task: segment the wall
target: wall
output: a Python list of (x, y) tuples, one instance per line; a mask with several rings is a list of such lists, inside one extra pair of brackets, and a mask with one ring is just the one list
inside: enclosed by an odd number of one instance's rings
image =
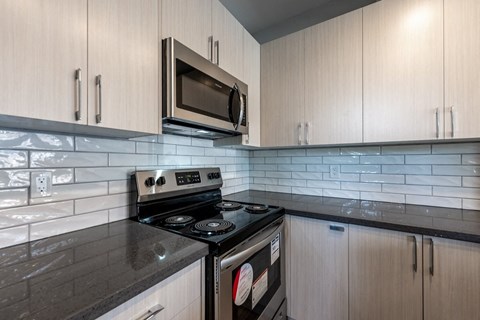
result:
[[(102, 139), (78, 136), (9, 131), (0, 131), (0, 247), (8, 246), (127, 218), (133, 213), (131, 205), (134, 201), (129, 175), (137, 169), (219, 166), (223, 172), (224, 186), (222, 192), (226, 194), (246, 190), (249, 184), (249, 151), (213, 148), (212, 141), (165, 135), (142, 138), (137, 141)], [(31, 199), (29, 195), (30, 173), (36, 171), (52, 171), (53, 180), (52, 197)]]
[[(357, 147), (353, 148), (319, 148), (255, 151), (251, 153), (250, 164), (250, 175), (254, 179), (249, 189), (300, 194), (349, 198), (402, 203), (480, 210), (480, 143), (462, 143), (458, 144), (449, 144)], [(330, 178), (330, 165), (340, 165), (340, 178)]]

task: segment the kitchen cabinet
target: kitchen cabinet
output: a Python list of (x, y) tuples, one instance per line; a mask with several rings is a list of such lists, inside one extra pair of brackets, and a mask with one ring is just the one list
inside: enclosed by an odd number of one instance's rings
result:
[(243, 80), (248, 86), (248, 123), (249, 131), (248, 135), (244, 135), (242, 141), (243, 145), (256, 146), (260, 146), (260, 44), (244, 29), (243, 53), (244, 61)]
[(202, 274), (205, 260), (201, 259), (166, 279), (158, 284), (143, 292), (100, 317), (96, 320), (113, 320), (136, 319), (143, 319), (142, 316), (147, 314), (148, 310), (156, 305), (160, 304), (163, 308), (154, 319), (159, 320), (201, 320), (204, 318), (202, 304), (203, 300), (202, 295), (202, 284), (203, 278)]
[(212, 0), (212, 30), (214, 42), (214, 62), (229, 73), (240, 79), (244, 79), (244, 65), (243, 48), (244, 28), (226, 8), (217, 0)]
[(363, 46), (364, 142), (408, 141), (413, 140), (431, 140), (444, 137), (443, 117), (443, 0), (384, 0), (363, 8)]
[[(40, 1), (18, 0), (5, 0), (0, 2), (0, 96), (1, 114), (5, 115), (83, 124), (87, 124), (86, 105), (87, 91), (85, 85), (81, 87), (80, 80), (86, 80), (87, 72), (87, 0), (48, 0)], [(80, 120), (75, 116), (80, 107), (83, 115)], [(76, 81), (76, 70), (81, 70), (80, 78)]]
[(158, 0), (111, 0), (99, 1), (89, 0), (88, 5), (88, 27), (89, 31), (88, 50), (88, 108), (88, 125), (126, 130), (153, 133), (158, 133), (159, 127), (159, 36), (158, 32), (159, 14)]
[(445, 0), (445, 106), (446, 110), (445, 135), (446, 139), (457, 138), (474, 138), (480, 136), (480, 128), (478, 124), (480, 120), (480, 77), (479, 73), (480, 45), (480, 2), (476, 0)]
[(305, 144), (362, 143), (362, 10), (357, 10), (309, 28), (305, 30), (305, 105)]
[(433, 237), (424, 237), (423, 259), (424, 263), (423, 271), (424, 275), (424, 320), (479, 319), (480, 313), (480, 269), (480, 244), (459, 241)]
[(304, 132), (305, 74), (305, 31), (300, 31), (261, 45), (261, 147), (289, 146), (301, 144), (303, 140)]
[(213, 48), (212, 25), (212, 0), (161, 0), (161, 26), (162, 38), (172, 37), (204, 57), (209, 60), (212, 60)]
[(288, 316), (298, 320), (314, 320), (318, 319), (327, 320), (348, 320), (348, 261), (349, 229), (348, 225), (341, 224), (294, 216), (290, 216), (286, 225), (288, 260), (287, 288)]
[(385, 319), (396, 320), (422, 320), (422, 272), (421, 235), (350, 225), (349, 230), (349, 304), (350, 320), (362, 319), (379, 320)]

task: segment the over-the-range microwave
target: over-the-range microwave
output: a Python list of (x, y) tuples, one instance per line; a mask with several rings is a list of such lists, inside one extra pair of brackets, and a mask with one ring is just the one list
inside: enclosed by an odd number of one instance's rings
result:
[(216, 65), (172, 38), (168, 38), (162, 41), (163, 58), (162, 65), (163, 69), (162, 130), (166, 133), (212, 139), (216, 139), (243, 134), (248, 134), (248, 88), (246, 84), (228, 73)]

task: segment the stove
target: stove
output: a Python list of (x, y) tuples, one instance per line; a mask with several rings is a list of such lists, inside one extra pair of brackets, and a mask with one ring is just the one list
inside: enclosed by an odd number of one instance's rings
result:
[[(280, 207), (249, 203), (227, 201), (222, 198), (221, 189), (223, 183), (220, 168), (200, 168), (196, 169), (136, 171), (135, 176), (138, 195), (137, 200), (137, 220), (148, 225), (182, 235), (209, 244), (210, 254), (205, 258), (206, 282), (206, 320), (273, 319), (285, 299), (284, 262), (283, 247), (284, 209)], [(252, 282), (248, 297), (243, 291), (244, 300), (234, 299), (236, 287), (234, 283), (236, 277), (245, 274), (246, 264), (251, 268)], [(254, 293), (252, 284), (260, 280), (264, 287), (260, 293)], [(270, 270), (269, 280), (261, 278)], [(246, 290), (244, 284), (241, 290)]]

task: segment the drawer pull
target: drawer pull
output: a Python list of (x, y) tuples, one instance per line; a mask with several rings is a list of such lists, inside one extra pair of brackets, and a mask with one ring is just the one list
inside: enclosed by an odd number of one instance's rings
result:
[(331, 225), (329, 226), (330, 230), (335, 231), (344, 232), (345, 230), (346, 229), (342, 226), (335, 225)]
[(147, 313), (139, 317), (137, 320), (150, 320), (163, 310), (164, 310), (164, 307), (159, 304), (157, 304), (148, 310)]

